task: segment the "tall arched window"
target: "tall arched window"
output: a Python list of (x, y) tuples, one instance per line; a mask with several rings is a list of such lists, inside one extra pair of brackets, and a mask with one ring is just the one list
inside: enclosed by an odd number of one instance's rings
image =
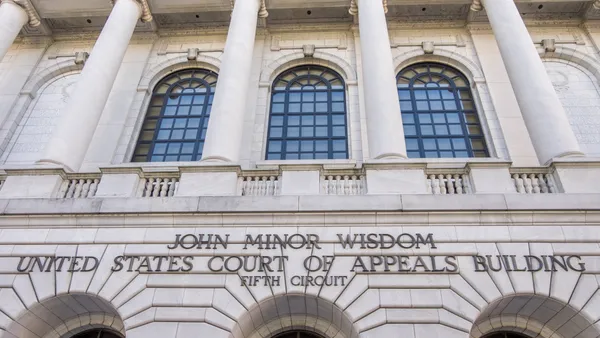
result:
[(171, 74), (160, 82), (154, 90), (134, 155), (133, 162), (196, 161), (201, 159), (202, 152), (218, 75), (211, 71), (200, 69), (188, 69)]
[(286, 71), (277, 77), (273, 85), (266, 157), (267, 160), (294, 159), (348, 159), (348, 153), (345, 91), (345, 87), (342, 77), (332, 70), (319, 66), (301, 66)]
[(321, 336), (311, 332), (303, 331), (291, 331), (281, 334), (277, 335), (273, 338), (321, 338)]
[(433, 63), (419, 63), (403, 69), (397, 76), (397, 83), (407, 148), (408, 156), (412, 158), (452, 158), (475, 157), (488, 157), (489, 155), (469, 84), (465, 76), (453, 68), (446, 65)]

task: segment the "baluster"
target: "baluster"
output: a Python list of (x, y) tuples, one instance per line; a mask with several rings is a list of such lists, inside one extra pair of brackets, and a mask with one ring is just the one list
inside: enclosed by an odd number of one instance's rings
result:
[(334, 179), (331, 175), (327, 177), (327, 193), (328, 195), (332, 195), (335, 194), (335, 186), (333, 185)]
[(439, 174), (438, 177), (440, 189), (440, 194), (447, 194), (446, 182), (445, 181), (444, 176), (443, 174)]
[(90, 179), (90, 187), (88, 193), (86, 197), (90, 198), (95, 196), (95, 192), (96, 193), (99, 181), (99, 179)]
[(462, 175), (456, 174), (454, 176), (454, 181), (456, 189), (456, 194), (463, 194), (463, 182), (461, 176)]
[(74, 198), (79, 198), (81, 195), (82, 189), (85, 181), (82, 179), (78, 180), (73, 180), (76, 182), (75, 187), (75, 191), (73, 197)]
[(168, 196), (170, 197), (174, 196), (177, 183), (177, 178), (172, 178), (171, 181), (171, 183), (169, 187)]
[(525, 192), (525, 188), (523, 182), (523, 181), (519, 175), (517, 174), (513, 174), (513, 179), (515, 183), (516, 188), (518, 193), (523, 193)]
[(556, 193), (557, 191), (556, 184), (555, 186), (554, 181), (552, 175), (549, 174), (545, 175), (545, 176), (547, 180), (548, 188), (550, 193)]
[(267, 190), (268, 177), (267, 176), (263, 176), (262, 178), (261, 189), (262, 194), (260, 195), (264, 196), (268, 195)]
[(274, 176), (270, 176), (269, 179), (267, 189), (268, 187), (267, 194), (267, 195), (272, 196), (276, 195), (275, 194), (275, 178)]
[(161, 183), (160, 197), (167, 197), (168, 195), (169, 185), (170, 179), (166, 178), (168, 179), (163, 179), (163, 181)]
[(146, 187), (144, 195), (144, 197), (152, 197), (152, 194), (154, 182), (154, 178), (147, 178), (146, 181)]
[(341, 175), (337, 175), (339, 176), (336, 176), (337, 189), (337, 193), (338, 195), (342, 195), (344, 194), (343, 179)]
[(91, 179), (86, 179), (84, 182), (82, 189), (81, 196), (83, 198), (87, 198), (89, 192), (91, 181)]
[(543, 174), (538, 174), (538, 181), (540, 186), (541, 192), (542, 193), (548, 193), (549, 191), (549, 189), (545, 179), (545, 175)]
[[(69, 186), (69, 180), (63, 180), (63, 181), (59, 190), (58, 195), (59, 198), (67, 198), (67, 194)], [(1, 183), (0, 186), (1, 188)]]
[(532, 192), (532, 187), (531, 182), (528, 177), (527, 174), (522, 174), (521, 177), (522, 178), (525, 190), (525, 191), (527, 194), (531, 194)]
[(440, 183), (438, 179), (435, 175), (430, 175), (430, 178), (432, 182), (432, 186), (433, 194), (441, 194), (441, 190)]
[(275, 183), (274, 191), (274, 195), (279, 195), (280, 193), (280, 182), (279, 177), (278, 175), (275, 179), (274, 183)]
[(541, 190), (540, 187), (539, 183), (535, 174), (530, 174), (530, 179), (532, 183), (532, 187), (533, 193), (538, 194), (539, 194)]
[(343, 195), (350, 195), (349, 178), (349, 176), (347, 175), (344, 176), (344, 181), (342, 181), (343, 187), (344, 188)]
[(433, 194), (433, 182), (431, 178), (432, 175), (427, 175), (426, 173), (426, 192), (429, 194)]
[(358, 177), (355, 175), (354, 174), (351, 178), (351, 194), (353, 195), (357, 195), (359, 194), (358, 189)]
[(447, 184), (448, 194), (455, 194), (455, 189), (453, 180), (453, 176), (451, 174), (447, 174), (446, 177)]

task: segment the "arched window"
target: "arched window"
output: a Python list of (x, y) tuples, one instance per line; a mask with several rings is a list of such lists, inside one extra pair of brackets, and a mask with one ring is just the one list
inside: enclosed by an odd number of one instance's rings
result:
[(348, 159), (348, 154), (345, 91), (345, 85), (340, 75), (330, 69), (318, 66), (301, 66), (286, 71), (277, 77), (273, 85), (266, 157), (267, 160), (312, 159)]
[(133, 162), (196, 161), (201, 159), (202, 152), (218, 75), (208, 70), (198, 69), (188, 69), (171, 74), (160, 82), (154, 90), (134, 155)]
[(303, 331), (291, 331), (278, 335), (277, 335), (273, 338), (322, 338), (321, 336), (311, 332)]
[(500, 333), (496, 333), (486, 336), (484, 337), (486, 338), (528, 338), (530, 337), (521, 334), (510, 332), (498, 332)]
[(397, 83), (407, 148), (409, 158), (445, 158), (488, 157), (489, 155), (468, 80), (454, 68), (445, 65), (433, 63), (419, 63), (403, 69), (397, 76)]
[(76, 335), (71, 338), (121, 338), (121, 336), (114, 333), (110, 331), (104, 330), (90, 330)]

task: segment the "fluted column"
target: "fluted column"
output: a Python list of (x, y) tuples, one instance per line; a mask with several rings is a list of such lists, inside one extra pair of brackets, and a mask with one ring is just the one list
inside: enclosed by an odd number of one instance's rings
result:
[[(262, 4), (261, 0), (237, 0), (234, 6), (217, 84), (203, 152), (202, 161), (238, 162), (240, 158), (240, 151), (247, 101), (247, 95), (252, 67), (252, 63), (259, 9)], [(261, 16), (267, 16), (264, 6), (261, 10)]]
[(406, 148), (397, 88), (396, 79), (385, 14), (384, 5), (381, 0), (359, 0), (353, 3), (351, 13), (356, 11), (355, 4), (358, 5), (359, 26), (366, 111), (369, 148), (370, 157), (375, 159), (390, 158), (406, 158)]
[(18, 4), (11, 0), (0, 0), (0, 60), (1, 62), (10, 47), (25, 24), (29, 21), (29, 17), (26, 11)]
[(95, 45), (75, 87), (73, 93), (62, 114), (61, 121), (54, 132), (51, 140), (47, 146), (44, 157), (38, 162), (60, 164), (73, 171), (79, 170), (117, 75), (136, 25), (142, 14), (142, 6), (135, 0), (117, 0), (115, 5)]
[(548, 163), (552, 158), (576, 155), (583, 155), (570, 125), (563, 107), (555, 91), (547, 72), (513, 0), (482, 0), (481, 2), (485, 8), (504, 63), (527, 128), (538, 157), (542, 164)]

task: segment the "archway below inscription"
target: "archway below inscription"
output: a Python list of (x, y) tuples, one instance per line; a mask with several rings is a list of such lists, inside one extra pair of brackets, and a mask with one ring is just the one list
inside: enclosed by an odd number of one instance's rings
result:
[(19, 315), (17, 319), (6, 326), (6, 332), (0, 338), (53, 338), (58, 337), (62, 338), (85, 337), (80, 335), (89, 332), (105, 332), (106, 338), (125, 337), (125, 331), (123, 322), (116, 309), (107, 301), (95, 295), (74, 293), (72, 294), (65, 294), (49, 298), (34, 305)]
[(527, 294), (511, 295), (496, 300), (489, 304), (480, 314), (475, 322), (471, 331), (470, 338), (527, 338), (531, 337), (542, 338), (558, 337), (567, 338), (595, 338), (600, 336), (600, 331), (586, 315), (580, 311), (565, 303), (547, 296)]
[(330, 338), (334, 337), (347, 338), (358, 338), (358, 332), (350, 319), (339, 307), (327, 300), (310, 295), (298, 294), (286, 294), (263, 300), (253, 307), (239, 319), (232, 333), (231, 338), (261, 338), (265, 337), (282, 338), (296, 337), (301, 332), (301, 338)]

